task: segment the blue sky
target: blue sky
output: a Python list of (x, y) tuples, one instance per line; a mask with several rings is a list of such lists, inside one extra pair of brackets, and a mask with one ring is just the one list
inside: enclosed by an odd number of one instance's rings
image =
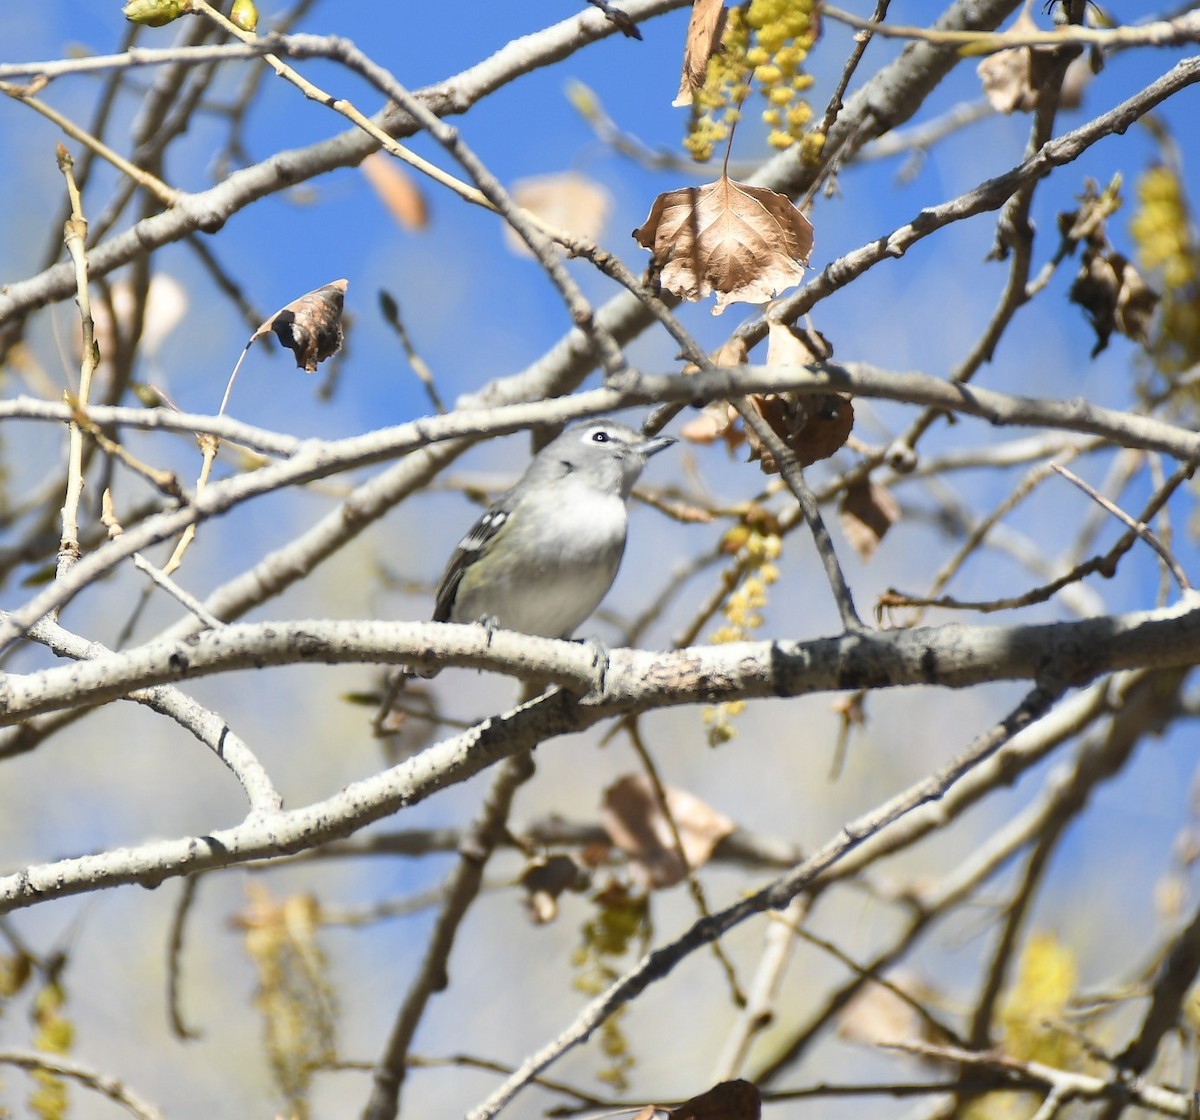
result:
[[(376, 307), (381, 287), (398, 298), (410, 333), (448, 400), (526, 366), (563, 334), (569, 322), (561, 301), (535, 264), (507, 250), (496, 218), (427, 186), (433, 222), (419, 235), (398, 229), (357, 169), (341, 170), (242, 212), (206, 243), (264, 315), (335, 277), (348, 277), (349, 344), (336, 395), (326, 403), (286, 354), (256, 346), (241, 373), (230, 411), (240, 419), (305, 435), (342, 436), (422, 415), (429, 406)], [(1004, 688), (984, 696), (941, 697), (934, 717), (887, 697), (837, 787), (824, 780), (834, 726), (825, 697), (801, 706), (798, 721), (765, 704), (748, 716), (743, 741), (724, 754), (697, 747), (697, 713), (662, 718), (674, 778), (767, 829), (795, 827), (807, 845), (926, 769), (994, 716)], [(591, 176), (613, 193), (614, 211), (601, 241), (640, 273), (647, 256), (630, 238), (658, 192), (696, 181), (679, 172), (647, 171), (602, 146), (563, 93), (570, 80), (589, 84), (617, 123), (652, 147), (678, 149), (686, 114), (672, 107), (687, 16), (682, 10), (646, 24), (643, 43), (616, 37), (501, 91), (457, 122), (464, 138), (502, 181), (573, 168)], [(236, 818), (240, 804), (196, 749), (142, 715), (130, 733), (111, 708), (79, 740), (62, 736), (37, 757), (9, 764), (13, 790), (64, 785), (48, 807), (13, 798), (0, 815), (0, 863), (212, 827)], [(987, 262), (996, 216), (984, 214), (929, 239), (818, 306), (813, 317), (841, 358), (945, 375), (970, 349), (997, 302), (1008, 266)], [(333, 4), (318, 2), (302, 30), (348, 36), (411, 89), (449, 77), (510, 41), (578, 11), (582, 1)], [(291, 804), (320, 796), (381, 765), (362, 728), (362, 712), (337, 703), (338, 694), (364, 686), (363, 673), (341, 671), (249, 697), (241, 680), (202, 681), (195, 694), (237, 718), (237, 727), (283, 777)], [(993, 116), (948, 139), (902, 184), (899, 159), (846, 168), (835, 197), (814, 202), (814, 270), (1020, 161), (1030, 120)], [(430, 581), (475, 511), (461, 495), (436, 494), (417, 500), (264, 614), (425, 617), (429, 595), (396, 592), (381, 573)], [(1136, 348), (1120, 337), (1093, 361), (1091, 327), (1066, 298), (1072, 270), (1066, 265), (1016, 321), (979, 382), (1008, 392), (1083, 397), (1118, 408), (1128, 403), (1140, 369)], [(82, 970), (105, 968), (104, 937), (145, 922), (146, 941), (119, 964), (112, 1006), (87, 1009), (102, 1025), (116, 1019), (136, 1039), (159, 1041), (163, 888), (31, 913), (24, 928), (62, 937), (78, 922)], [(213, 412), (249, 330), (185, 246), (172, 246), (158, 259), (187, 290), (188, 314), (141, 376), (165, 385), (184, 409)], [(52, 125), (7, 99), (0, 102), (0, 283), (37, 272), (62, 191)], [(1085, 883), (1118, 856), (1109, 823), (1125, 812), (1148, 854), (1136, 887), (1145, 906), (1167, 841), (1186, 816), (1191, 759), (1179, 734), (1138, 760), (1127, 791), (1073, 836), (1062, 857)], [(201, 536), (184, 580), (200, 595), (329, 510), (341, 493), (334, 485), (229, 516)], [(79, 43), (92, 52), (112, 52), (126, 31), (117, 3), (46, 0), (6, 7), (4, 60), (59, 57)], [(352, 1056), (370, 1057), (404, 979), (397, 958), (413, 952), (427, 929), (419, 922), (337, 937), (378, 971), (344, 975), (349, 1012)], [(1105, 185), (1119, 172), (1129, 188), (1158, 150), (1143, 127), (1097, 145), (1037, 196), (1035, 271), (1055, 251), (1055, 214), (1072, 206), (1086, 175)], [(252, 160), (340, 133), (346, 123), (272, 77), (246, 123), (245, 144)], [(930, 528), (902, 526), (870, 566), (845, 558), (863, 612), (889, 583), (918, 591), (949, 546)], [(796, 544), (774, 598), (769, 630), (808, 638), (832, 629), (836, 619), (806, 542)], [(677, 527), (638, 509), (628, 560), (612, 601), (627, 608), (669, 559), (713, 544), (703, 527)], [(556, 808), (583, 816), (619, 762), (588, 747), (549, 748), (539, 762)], [(1169, 67), (1180, 52), (1143, 50), (1119, 54), (1059, 126), (1064, 131), (1111, 107)], [(255, 1043), (252, 1021), (140, 1074), (167, 1100), (176, 1082), (196, 1086), (192, 1115), (214, 1114), (203, 1066)], [(221, 970), (244, 1002), (254, 987), (223, 918), (240, 904), (240, 878), (212, 893), (195, 968)], [(442, 866), (394, 864), (327, 875), (329, 893), (347, 902), (428, 885)], [(1086, 505), (1049, 486), (1013, 522), (1052, 555), (1065, 548)], [(188, 191), (208, 187), (226, 125), (202, 116), (167, 162), (167, 180)], [(506, 1003), (478, 1008), (504, 1058), (562, 1026), (562, 1007), (528, 1008), (529, 1021), (513, 1024)], [(54, 386), (68, 381), (73, 307), (67, 303), (34, 322), (31, 350)], [(66, 618), (111, 641), (140, 582), (130, 574), (108, 584)], [(763, 481), (716, 449), (689, 451), (710, 491), (729, 503), (755, 495)], [(1119, 610), (1153, 605), (1159, 574), (1143, 549), (1100, 592)], [(514, 438), (468, 456), (455, 476), (498, 488), (525, 462), (525, 443)], [(1027, 585), (1028, 574), (991, 558), (970, 564), (951, 590), (968, 597)], [(849, 33), (831, 22), (812, 58), (814, 104), (823, 106), (848, 49)], [(14, 492), (35, 485), (62, 450), (41, 431), (11, 468)], [(99, 81), (81, 76), (55, 82), (42, 96), (78, 120), (88, 119)], [(715, 319), (707, 303), (679, 311), (704, 344), (716, 346), (752, 308), (740, 304)], [(917, 117), (925, 121), (979, 95), (973, 64), (963, 63)], [(1184, 147), (1184, 168), (1195, 172), (1195, 95), (1183, 95), (1160, 112)], [(972, 473), (951, 480), (972, 508), (988, 510), (1016, 479)], [(421, 805), (404, 823), (457, 821), (476, 804), (475, 786)], [(373, 113), (376, 94), (327, 63), (304, 64), (303, 71)], [(630, 347), (631, 358), (654, 372), (677, 369), (674, 344), (654, 333)], [(859, 435), (874, 444), (910, 415), (897, 406), (862, 407)], [(965, 421), (930, 433), (929, 450), (1009, 436)], [(574, 931), (557, 929), (554, 951), (533, 952), (538, 980), (558, 984)], [(488, 710), (505, 702), (503, 686), (460, 678), (454, 700)], [(487, 919), (530, 948), (525, 921), (509, 898), (491, 903)], [(485, 938), (484, 949), (462, 966), (468, 983), (505, 964), (504, 947)], [(426, 1045), (452, 1049), (460, 1024), (448, 1008), (435, 1012)], [(738, 133), (735, 159), (764, 157), (763, 130), (747, 124)], [(188, 479), (197, 466), (194, 447), (180, 440), (161, 452)], [(893, 20), (931, 22), (941, 4), (893, 3)], [(103, 171), (85, 200), (90, 218), (102, 213), (115, 178)], [(615, 292), (609, 282), (571, 264), (588, 297), (599, 303)], [(1186, 564), (1196, 558), (1185, 528), (1191, 498), (1177, 503), (1176, 544)], [(262, 1077), (234, 1090), (245, 1115), (263, 1106)], [(120, 1042), (93, 1028), (83, 1040), (98, 1057), (119, 1053)], [(132, 97), (119, 103), (112, 143), (120, 148), (137, 104)], [(877, 40), (864, 61), (865, 76), (900, 47)], [(225, 993), (193, 992), (214, 1027)], [(1069, 898), (1052, 918), (1073, 929), (1085, 924)], [(1129, 252), (1125, 210), (1109, 226), (1116, 248)], [(173, 26), (142, 35), (142, 45), (170, 45), (178, 31)], [(446, 167), (447, 156), (420, 136), (411, 147)], [(246, 72), (238, 69), (215, 92), (232, 97)], [(683, 477), (681, 452), (655, 478)], [(194, 795), (183, 806), (165, 796), (181, 783)], [(1106, 461), (1079, 467), (1098, 482)], [(901, 497), (928, 508), (923, 494), (911, 487)], [(666, 643), (678, 612), (652, 638)], [(8, 392), (31, 390), (13, 374)], [(861, 15), (874, 4), (846, 0)]]

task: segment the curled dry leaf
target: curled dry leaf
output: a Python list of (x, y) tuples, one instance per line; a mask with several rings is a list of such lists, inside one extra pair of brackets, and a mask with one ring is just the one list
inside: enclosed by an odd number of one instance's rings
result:
[(337, 352), (343, 341), (342, 316), (344, 296), (349, 284), (346, 279), (339, 279), (292, 301), (261, 324), (250, 338), (248, 346), (272, 331), (282, 344), (293, 352), (298, 367), (314, 373), (319, 363)]
[(754, 1083), (741, 1079), (720, 1082), (705, 1092), (689, 1099), (668, 1113), (673, 1120), (758, 1120), (761, 1114), (761, 1096)]
[(1121, 207), (1120, 176), (1116, 176), (1102, 192), (1090, 178), (1086, 180), (1078, 209), (1058, 214), (1058, 227), (1067, 251), (1072, 253), (1080, 242), (1084, 246), (1081, 265), (1069, 293), (1069, 299), (1085, 310), (1098, 338), (1091, 354), (1093, 358), (1106, 348), (1112, 333), (1116, 331), (1144, 345), (1148, 342), (1149, 323), (1160, 298), (1143, 280), (1134, 265), (1123, 255), (1114, 250), (1107, 237), (1106, 220)]
[(362, 174), (393, 218), (402, 229), (411, 232), (421, 231), (428, 226), (428, 209), (425, 197), (413, 177), (393, 158), (380, 151), (367, 156), (359, 165)]
[[(845, 443), (853, 427), (854, 411), (849, 398), (839, 394), (754, 394), (747, 399), (797, 457), (799, 464), (804, 467), (831, 456)], [(680, 430), (684, 438), (697, 443), (711, 443), (722, 438), (731, 452), (749, 441), (751, 461), (760, 460), (764, 473), (778, 473), (778, 467), (769, 451), (763, 448), (752, 431), (743, 431), (736, 410), (725, 401), (717, 401), (710, 404)], [(775, 321), (769, 321), (768, 366), (806, 365), (827, 359), (832, 355), (832, 347), (819, 331), (797, 329)], [(745, 364), (747, 354), (744, 342), (734, 337), (711, 356), (718, 367)]]
[[(1021, 46), (999, 51), (982, 60), (976, 68), (984, 93), (992, 107), (998, 112), (1010, 114), (1016, 111), (1030, 112), (1037, 108), (1041, 89), (1049, 75), (1055, 52), (1053, 47)], [(1016, 34), (1025, 34), (1040, 30), (1026, 8), (1022, 11), (1009, 30)]]
[(768, 341), (767, 364), (771, 366), (805, 366), (828, 360), (833, 355), (833, 347), (823, 334), (813, 328), (797, 328), (788, 323), (768, 318)]
[[(795, 455), (802, 467), (832, 456), (844, 444), (853, 427), (854, 411), (849, 398), (839, 394), (785, 394), (755, 394), (748, 399), (776, 434)], [(798, 330), (785, 323), (769, 319), (767, 364), (774, 367), (803, 366), (828, 359), (832, 354), (832, 345), (816, 330)], [(747, 431), (752, 460), (760, 460), (763, 473), (778, 473), (778, 466), (770, 452), (762, 446), (753, 431)]]
[[(853, 427), (854, 409), (850, 399), (840, 394), (774, 394), (754, 395), (747, 398), (771, 428), (795, 455), (800, 466), (804, 467), (830, 457), (844, 445)], [(770, 451), (762, 445), (752, 430), (746, 433), (750, 448), (750, 461), (759, 460), (762, 472), (769, 474), (778, 473), (779, 467)]]
[(694, 92), (703, 86), (709, 62), (720, 40), (725, 11), (723, 0), (694, 0), (686, 35), (679, 91), (673, 103), (674, 107), (686, 107), (692, 104)]
[[(595, 242), (601, 235), (613, 204), (611, 193), (599, 183), (577, 172), (570, 171), (520, 179), (514, 184), (510, 194), (519, 205), (550, 225), (571, 234)], [(507, 246), (519, 255), (532, 256), (528, 245), (506, 224), (504, 230)]]
[(733, 832), (735, 825), (731, 819), (717, 812), (691, 793), (673, 788), (666, 789), (667, 805), (678, 831), (687, 863), (685, 868), (675, 847), (670, 825), (662, 812), (650, 781), (644, 775), (626, 775), (606, 790), (601, 811), (601, 822), (613, 842), (631, 861), (634, 878), (647, 889), (659, 889), (673, 885), (684, 878), (689, 868), (694, 870), (706, 863), (718, 843)]
[(1069, 298), (1086, 311), (1097, 336), (1097, 341), (1091, 352), (1093, 358), (1105, 349), (1114, 330), (1143, 345), (1147, 344), (1149, 323), (1160, 298), (1142, 279), (1134, 265), (1123, 255), (1112, 250), (1099, 250), (1090, 243), (1084, 253), (1080, 269), (1070, 289)]
[(657, 272), (663, 287), (680, 298), (696, 301), (715, 291), (718, 299), (712, 313), (720, 314), (730, 302), (765, 302), (781, 290), (799, 283), (813, 245), (813, 226), (786, 196), (762, 187), (740, 184), (724, 174), (714, 182), (698, 187), (676, 189), (658, 196), (644, 225), (633, 232), (636, 240), (652, 252), (651, 270)]
[(526, 893), (525, 904), (531, 919), (535, 924), (546, 924), (558, 917), (558, 897), (566, 891), (580, 892), (587, 889), (590, 881), (588, 870), (568, 854), (556, 853), (535, 858), (528, 863), (521, 875), (520, 882)]
[(705, 406), (698, 414), (681, 426), (680, 431), (681, 437), (689, 442), (707, 445), (724, 438), (731, 451), (744, 442), (744, 435), (736, 425), (737, 413), (725, 401), (714, 401)]
[(1078, 198), (1079, 206), (1073, 211), (1059, 213), (1057, 220), (1058, 229), (1067, 246), (1068, 251), (1073, 253), (1077, 242), (1087, 241), (1100, 251), (1108, 247), (1105, 221), (1121, 208), (1121, 178), (1117, 175), (1103, 191), (1099, 190), (1097, 183), (1091, 178), (1085, 178), (1083, 192)]
[(851, 487), (846, 492), (839, 506), (839, 520), (848, 541), (862, 560), (867, 561), (872, 557), (886, 533), (900, 518), (900, 506), (888, 489), (864, 479)]

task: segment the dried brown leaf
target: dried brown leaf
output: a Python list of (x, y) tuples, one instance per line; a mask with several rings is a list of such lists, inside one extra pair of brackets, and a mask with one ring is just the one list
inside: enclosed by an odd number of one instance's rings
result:
[(723, 174), (717, 181), (698, 187), (677, 189), (658, 196), (644, 225), (633, 233), (637, 241), (652, 252), (651, 268), (659, 273), (662, 287), (681, 298), (696, 301), (715, 291), (718, 299), (712, 313), (720, 314), (731, 301), (763, 302), (800, 281), (813, 244), (813, 225), (787, 197), (765, 188), (737, 183)]
[[(747, 398), (771, 428), (795, 454), (800, 465), (807, 466), (831, 456), (844, 445), (853, 427), (854, 411), (851, 400), (839, 394), (754, 394)], [(778, 473), (778, 466), (769, 450), (763, 447), (753, 431), (746, 431), (750, 446), (750, 461), (760, 460), (763, 473)]]
[(826, 360), (832, 356), (833, 348), (826, 338), (818, 331), (811, 329), (798, 329), (786, 323), (768, 319), (768, 339), (767, 362), (768, 366), (805, 366)]
[[(574, 235), (595, 242), (601, 235), (613, 205), (611, 193), (603, 186), (585, 175), (570, 171), (522, 179), (514, 184), (510, 194), (519, 205), (550, 225)], [(533, 256), (525, 242), (506, 224), (504, 232), (507, 246), (519, 255)]]
[(900, 507), (893, 495), (886, 488), (863, 479), (851, 487), (846, 492), (839, 507), (839, 520), (847, 540), (862, 560), (867, 561), (872, 557), (886, 533), (900, 519)]
[[(797, 394), (759, 394), (747, 398), (796, 455), (800, 465), (806, 466), (832, 455), (845, 443), (853, 426), (854, 409), (848, 398), (838, 394), (801, 395)], [(681, 435), (692, 442), (707, 444), (723, 438), (731, 452), (749, 440), (751, 461), (760, 460), (765, 473), (779, 473), (771, 452), (764, 449), (752, 431), (743, 431), (736, 410), (724, 401), (710, 403), (697, 417), (682, 426)], [(775, 321), (769, 321), (768, 366), (806, 365), (829, 358), (833, 348), (820, 333), (812, 329), (797, 329)], [(717, 366), (745, 364), (747, 355), (744, 343), (735, 337), (712, 355)]]
[(1084, 181), (1084, 191), (1079, 197), (1079, 205), (1074, 211), (1058, 213), (1057, 222), (1060, 234), (1068, 244), (1068, 250), (1073, 253), (1078, 242), (1087, 241), (1094, 250), (1101, 251), (1108, 247), (1106, 222), (1121, 206), (1119, 186), (1116, 182), (1103, 192), (1099, 191), (1095, 181), (1089, 178)]
[[(684, 424), (679, 432), (682, 438), (698, 444), (708, 444), (724, 438), (731, 452), (745, 442), (745, 436), (737, 425), (737, 411), (723, 401), (714, 401), (705, 406), (698, 415)], [(709, 356), (716, 367), (727, 367), (744, 365), (748, 357), (748, 348), (744, 339), (735, 334)], [(683, 368), (685, 373), (696, 373), (697, 367), (690, 363)]]
[(1115, 312), (1116, 329), (1131, 339), (1144, 345), (1148, 343), (1150, 319), (1161, 297), (1144, 282), (1135, 267), (1127, 260), (1121, 258), (1121, 280)]
[[(1037, 108), (1041, 89), (1054, 56), (1054, 48), (1023, 46), (1002, 50), (983, 59), (976, 68), (984, 93), (992, 107), (998, 112), (1010, 114), (1016, 111), (1030, 112)], [(1009, 31), (1020, 35), (1040, 30), (1026, 8), (1014, 22)]]
[[(739, 366), (745, 364), (748, 358), (748, 347), (744, 338), (734, 335), (728, 339), (719, 347), (708, 356), (714, 365), (720, 368), (725, 368)], [(698, 367), (689, 362), (684, 368), (684, 372), (690, 374), (697, 372)]]
[(694, 91), (700, 88), (704, 83), (709, 62), (719, 43), (725, 16), (723, 0), (694, 0), (686, 36), (679, 91), (672, 104), (676, 107), (686, 107), (692, 104)]
[(1086, 310), (1098, 339), (1090, 355), (1094, 358), (1107, 347), (1111, 334), (1115, 331), (1143, 345), (1148, 341), (1149, 322), (1161, 296), (1146, 285), (1132, 263), (1121, 254), (1111, 250), (1100, 250), (1090, 243), (1084, 253), (1080, 269), (1070, 289), (1069, 299)]
[(611, 846), (606, 842), (597, 840), (584, 845), (578, 854), (579, 861), (585, 869), (596, 869), (608, 862), (611, 856)]
[(282, 344), (293, 352), (298, 367), (314, 373), (319, 363), (337, 352), (343, 341), (342, 316), (344, 296), (349, 284), (346, 279), (339, 279), (294, 300), (262, 323), (252, 335), (248, 346), (272, 331)]
[(359, 166), (363, 175), (387, 210), (402, 229), (413, 232), (425, 229), (428, 224), (428, 209), (425, 197), (414, 178), (396, 160), (382, 152), (375, 152), (364, 159)]
[(682, 425), (679, 432), (681, 438), (694, 443), (706, 445), (725, 438), (728, 442), (731, 450), (744, 441), (744, 436), (736, 426), (737, 413), (725, 401), (716, 401), (708, 404), (695, 416)]
[(578, 892), (587, 889), (590, 877), (586, 869), (571, 856), (563, 853), (536, 857), (526, 866), (519, 881), (526, 893), (525, 904), (531, 920), (538, 924), (545, 924), (557, 918), (559, 896), (566, 891)]
[(761, 1114), (761, 1096), (756, 1086), (748, 1081), (739, 1079), (719, 1083), (704, 1093), (695, 1096), (668, 1113), (673, 1120), (758, 1120)]
[[(600, 820), (612, 841), (631, 861), (634, 878), (647, 889), (661, 889), (681, 881), (687, 873), (676, 850), (670, 826), (661, 810), (652, 785), (644, 775), (627, 775), (605, 790)], [(677, 788), (666, 788), (667, 807), (678, 830), (688, 868), (695, 870), (707, 862), (717, 844), (734, 830), (734, 822), (693, 795)]]

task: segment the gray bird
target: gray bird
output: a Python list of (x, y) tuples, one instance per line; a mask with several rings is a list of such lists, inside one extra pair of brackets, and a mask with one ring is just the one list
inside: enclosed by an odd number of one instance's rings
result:
[(438, 586), (433, 621), (475, 622), (537, 636), (567, 639), (594, 612), (616, 578), (626, 541), (628, 496), (650, 457), (677, 442), (669, 436), (646, 437), (622, 423), (606, 418), (574, 424), (546, 446), (532, 461), (522, 478), (484, 513), (458, 545)]

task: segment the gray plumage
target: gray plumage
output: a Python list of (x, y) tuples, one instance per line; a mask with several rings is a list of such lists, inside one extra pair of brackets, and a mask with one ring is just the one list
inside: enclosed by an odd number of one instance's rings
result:
[(633, 429), (609, 418), (573, 425), (545, 447), (533, 460), (522, 478), (481, 516), (457, 547), (437, 590), (434, 621), (480, 622), (537, 636), (567, 638), (594, 612), (615, 579), (625, 546), (627, 521), (626, 500), (650, 457), (676, 442), (671, 437), (644, 437)]

